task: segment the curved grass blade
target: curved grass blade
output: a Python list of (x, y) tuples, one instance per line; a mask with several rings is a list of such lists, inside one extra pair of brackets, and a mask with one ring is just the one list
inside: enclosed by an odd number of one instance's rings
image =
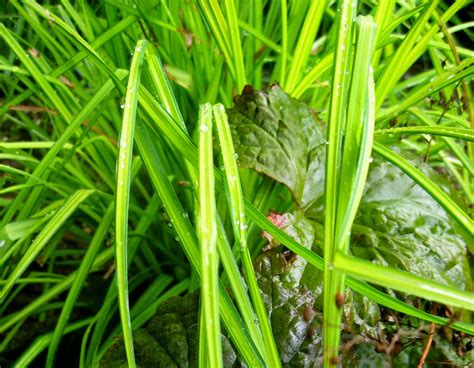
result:
[(375, 135), (401, 135), (424, 134), (437, 135), (439, 136), (456, 138), (472, 142), (474, 141), (474, 131), (471, 129), (460, 128), (443, 126), (411, 126), (409, 127), (405, 127), (386, 129), (381, 129), (374, 132)]
[[(457, 330), (465, 332), (469, 334), (474, 334), (474, 324), (459, 322), (452, 323), (450, 319), (431, 314), (418, 309), (383, 292), (364, 282), (358, 280), (350, 276), (346, 277), (346, 284), (352, 289), (360, 294), (368, 297), (377, 303), (389, 308), (429, 322), (433, 322), (442, 325), (448, 325)], [(324, 263), (323, 258), (310, 250), (304, 247), (293, 239), (272, 223), (246, 200), (246, 212), (250, 219), (264, 231), (268, 232), (271, 236), (294, 252), (304, 258), (311, 264), (320, 270), (324, 270)]]
[(281, 366), (278, 352), (276, 347), (267, 313), (259, 289), (247, 243), (247, 226), (245, 216), (244, 204), (240, 180), (231, 133), (224, 107), (220, 104), (213, 107), (213, 109), (221, 147), (225, 170), (227, 186), (229, 190), (230, 204), (231, 215), (235, 238), (239, 245), (243, 263), (244, 272), (252, 299), (260, 325), (265, 348), (267, 364), (273, 367), (277, 367)]
[(392, 119), (402, 112), (406, 110), (413, 105), (419, 102), (425, 98), (460, 80), (470, 78), (474, 73), (474, 58), (470, 58), (465, 60), (460, 64), (454, 68), (436, 77), (436, 79), (429, 83), (418, 88), (411, 93), (402, 101), (400, 103), (382, 111), (377, 115), (376, 122), (378, 123), (382, 123)]
[[(156, 101), (152, 98), (150, 93), (145, 89), (141, 89), (140, 98), (140, 102), (149, 116), (156, 125), (151, 125), (151, 128), (157, 130), (157, 134), (161, 134), (195, 167), (197, 167), (197, 149), (194, 143), (178, 126)], [(434, 322), (441, 325), (445, 325), (449, 324), (454, 329), (468, 333), (474, 334), (474, 325), (458, 322), (453, 323), (448, 319), (427, 313), (417, 309), (374, 288), (361, 281), (348, 276), (347, 281), (347, 285), (358, 292), (369, 297), (376, 302), (387, 307), (400, 312), (405, 313), (429, 322)], [(275, 226), (263, 215), (247, 200), (245, 200), (245, 210), (250, 220), (251, 220), (277, 240), (318, 268), (319, 270), (323, 270), (323, 259), (318, 255), (299, 244)], [(216, 168), (215, 173), (216, 182), (222, 185), (224, 177), (220, 171)]]
[(76, 276), (66, 299), (54, 331), (51, 338), (48, 350), (46, 365), (46, 367), (54, 367), (54, 359), (62, 337), (65, 331), (75, 304), (83, 287), (92, 266), (95, 258), (99, 249), (102, 245), (113, 219), (114, 213), (114, 207), (112, 203), (105, 213), (103, 219), (97, 229), (77, 272)]
[[(138, 122), (138, 128), (136, 133), (137, 145), (139, 148), (144, 162), (153, 184), (163, 201), (164, 205), (176, 231), (187, 257), (195, 271), (199, 274), (201, 273), (200, 256), (198, 252), (198, 240), (196, 233), (178, 199), (175, 192), (170, 183), (166, 173), (160, 162), (160, 159), (150, 139), (151, 133), (148, 127)], [(264, 362), (232, 302), (226, 292), (224, 287), (220, 283), (219, 290), (219, 303), (221, 316), (224, 324), (234, 344), (246, 363), (250, 366), (264, 366)], [(192, 149), (197, 153), (196, 147), (186, 134), (182, 135), (179, 134), (175, 137), (180, 137), (189, 142), (188, 146), (181, 147), (181, 149)], [(189, 156), (191, 162), (197, 167), (197, 154)], [(176, 129), (182, 132), (175, 123), (171, 129)], [(216, 178), (220, 173), (215, 171)], [(219, 176), (221, 183), (223, 178)]]
[[(26, 367), (30, 366), (39, 354), (48, 347), (53, 337), (53, 333), (49, 333), (41, 336), (35, 339), (33, 343), (28, 347), (16, 361), (13, 366), (18, 367)], [(92, 318), (88, 318), (73, 323), (65, 328), (64, 333), (67, 334), (83, 328), (89, 325), (93, 320)]]
[(300, 81), (303, 70), (310, 55), (311, 48), (317, 33), (324, 13), (326, 9), (327, 0), (322, 0), (320, 1), (312, 1), (309, 8), (303, 25), (298, 40), (295, 50), (294, 55), (286, 81), (284, 88), (287, 91), (291, 94)]
[[(335, 302), (336, 295), (344, 288), (344, 274), (334, 272), (332, 265), (334, 254), (341, 245), (337, 243), (340, 237), (337, 233), (338, 223), (338, 217), (343, 216), (339, 211), (341, 204), (339, 200), (341, 175), (339, 170), (342, 152), (342, 138), (347, 122), (347, 114), (346, 109), (350, 84), (350, 76), (345, 72), (350, 70), (351, 62), (353, 26), (356, 9), (357, 1), (345, 0), (339, 3), (338, 15), (338, 32), (334, 55), (334, 64), (328, 127), (328, 145), (325, 165), (326, 169), (325, 184), (326, 202), (324, 238), (324, 298), (323, 305), (324, 321), (323, 325), (324, 333), (324, 367), (330, 367), (337, 360), (339, 346), (340, 330), (339, 326), (342, 315)], [(353, 183), (349, 183), (351, 189)]]
[(61, 227), (74, 212), (81, 203), (95, 191), (91, 190), (79, 190), (65, 200), (63, 205), (46, 225), (42, 231), (38, 235), (21, 259), (18, 261), (17, 265), (6, 281), (4, 286), (0, 293), (0, 302), (9, 291), (15, 282), (25, 271), (51, 239), (59, 230)]
[(399, 168), (409, 176), (421, 187), (438, 202), (438, 204), (446, 210), (452, 217), (456, 221), (461, 225), (466, 232), (472, 236), (474, 236), (474, 224), (465, 211), (464, 211), (444, 192), (418, 169), (401, 156), (379, 143), (374, 142), (373, 151)]
[[(209, 366), (218, 368), (223, 366), (219, 314), (218, 283), (218, 275), (219, 261), (216, 244), (217, 235), (215, 193), (214, 182), (212, 136), (212, 108), (210, 104), (200, 105), (199, 128), (199, 202), (200, 206), (199, 215), (199, 232), (201, 256), (201, 316), (200, 341), (205, 343), (205, 349), (199, 348), (200, 361), (203, 359), (208, 362)], [(202, 354), (206, 354), (205, 359)]]
[(135, 360), (133, 350), (133, 342), (130, 317), (128, 294), (128, 270), (127, 253), (128, 213), (130, 190), (131, 169), (134, 133), (136, 118), (138, 95), (140, 80), (141, 70), (144, 58), (147, 40), (140, 40), (136, 46), (130, 69), (127, 92), (125, 99), (125, 105), (120, 139), (119, 156), (117, 162), (117, 169), (115, 222), (116, 236), (116, 269), (119, 307), (126, 351), (127, 360), (130, 367), (135, 367)]
[(441, 303), (469, 310), (474, 310), (474, 293), (455, 289), (412, 274), (408, 272), (401, 271), (391, 267), (386, 267), (375, 264), (369, 261), (346, 255), (338, 251), (334, 258), (334, 267), (348, 274), (354, 275), (358, 278), (383, 286), (388, 286), (393, 289), (397, 290)]

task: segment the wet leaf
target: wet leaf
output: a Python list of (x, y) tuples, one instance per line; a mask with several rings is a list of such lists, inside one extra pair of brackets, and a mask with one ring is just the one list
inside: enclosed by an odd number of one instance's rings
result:
[(319, 164), (323, 162), (325, 136), (321, 125), (307, 106), (303, 103), (290, 97), (277, 85), (273, 85), (266, 91), (256, 91), (249, 86), (245, 87), (242, 95), (236, 97), (234, 107), (227, 111), (232, 131), (232, 135), (240, 166), (253, 169), (268, 176), (285, 185), (290, 189), (296, 202), (303, 205), (307, 203), (309, 198), (315, 198), (317, 193), (321, 193), (324, 183)]

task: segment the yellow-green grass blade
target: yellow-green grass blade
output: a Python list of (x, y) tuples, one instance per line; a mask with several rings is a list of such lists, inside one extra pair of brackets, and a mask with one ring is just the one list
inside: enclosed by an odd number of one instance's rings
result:
[(94, 191), (92, 190), (79, 190), (67, 199), (62, 206), (45, 226), (30, 246), (27, 251), (18, 262), (14, 269), (7, 279), (0, 293), (0, 301), (4, 298), (15, 282), (26, 270), (42, 250), (59, 230), (62, 226), (75, 211), (79, 205), (85, 201)]
[(407, 66), (406, 59), (414, 47), (416, 42), (422, 33), (432, 14), (435, 10), (438, 4), (439, 0), (429, 2), (425, 5), (425, 9), (421, 13), (421, 15), (405, 37), (401, 45), (397, 49), (390, 62), (381, 75), (377, 80), (376, 89), (376, 106), (379, 110), (387, 95), (406, 70)]
[[(464, 211), (455, 203), (453, 199), (449, 196), (418, 169), (411, 164), (408, 160), (377, 142), (374, 142), (373, 149), (375, 153), (376, 153), (399, 168), (409, 176), (435, 200), (437, 201), (440, 206), (444, 208), (451, 217), (460, 224), (463, 228), (471, 237), (474, 236), (474, 224), (472, 220), (465, 211)], [(472, 244), (469, 251), (474, 252)]]
[[(442, 325), (448, 325), (457, 330), (465, 332), (469, 334), (474, 334), (474, 324), (471, 323), (457, 322), (452, 323), (450, 319), (427, 313), (389, 295), (379, 290), (374, 287), (356, 279), (349, 275), (346, 279), (346, 284), (355, 291), (386, 307), (421, 319), (429, 322), (433, 322)], [(246, 212), (253, 221), (263, 230), (269, 233), (271, 236), (294, 252), (305, 258), (310, 263), (318, 269), (323, 271), (324, 267), (323, 258), (298, 243), (271, 222), (248, 202), (246, 200)], [(390, 282), (384, 285), (390, 287)]]
[[(168, 215), (179, 238), (187, 257), (197, 274), (201, 274), (200, 256), (198, 250), (198, 238), (196, 233), (178, 199), (175, 192), (170, 183), (151, 140), (152, 133), (148, 127), (139, 122), (136, 134), (137, 144), (139, 148), (149, 175), (156, 190), (162, 199)], [(264, 363), (260, 354), (248, 333), (246, 328), (222, 285), (219, 285), (219, 302), (221, 317), (226, 328), (234, 344), (246, 363), (250, 366), (263, 366)], [(179, 134), (174, 137), (181, 137), (188, 141), (190, 145), (182, 147), (185, 151), (183, 153), (192, 148), (196, 155), (189, 155), (190, 162), (193, 162), (196, 168), (198, 167), (197, 160), (197, 150), (193, 143), (186, 135), (182, 136)], [(172, 125), (180, 131), (176, 124)]]
[(284, 89), (291, 94), (300, 81), (303, 73), (303, 70), (310, 55), (312, 45), (318, 31), (324, 13), (326, 9), (327, 0), (322, 0), (320, 1), (312, 1), (308, 10), (294, 53), (294, 55), (284, 87)]
[(385, 123), (394, 118), (402, 112), (406, 110), (413, 105), (419, 102), (425, 98), (441, 90), (447, 86), (454, 84), (461, 80), (471, 78), (474, 74), (474, 58), (469, 58), (462, 61), (459, 65), (436, 77), (432, 82), (423, 85), (416, 89), (407, 96), (399, 103), (386, 109), (380, 111), (376, 118), (378, 125)]
[(341, 252), (337, 252), (334, 258), (334, 267), (343, 272), (355, 276), (360, 279), (383, 286), (388, 286), (396, 290), (415, 295), (430, 300), (436, 301), (440, 303), (473, 311), (474, 309), (474, 293), (455, 289), (412, 274), (408, 272), (398, 270), (392, 267), (387, 267), (375, 264), (369, 261), (346, 255)]
[[(46, 179), (53, 162), (61, 150), (73, 148), (68, 142), (76, 133), (81, 125), (93, 112), (110, 94), (114, 89), (113, 83), (110, 80), (105, 83), (72, 120), (56, 142), (47, 142), (3, 143), (5, 148), (15, 149), (40, 148), (50, 148), (46, 155), (42, 159), (40, 163), (35, 169), (32, 174), (32, 178), (28, 180), (26, 184), (31, 185), (35, 183), (38, 178)], [(25, 199), (30, 195), (31, 191), (27, 188), (19, 192), (13, 202), (9, 207), (7, 212), (2, 220), (2, 225), (11, 220), (17, 210), (21, 207), (23, 215), (28, 215), (30, 211), (25, 211)], [(117, 78), (122, 79), (128, 74), (123, 69), (117, 72)]]
[[(174, 123), (169, 121), (171, 119), (144, 88), (140, 96), (140, 102), (155, 125), (150, 125), (150, 129), (156, 129), (158, 134), (164, 135), (169, 142), (195, 167), (197, 167), (197, 149), (193, 141)], [(368, 296), (373, 300), (380, 304), (392, 309), (405, 313), (427, 321), (445, 325), (451, 321), (418, 310), (401, 301), (391, 297), (384, 293), (369, 286), (364, 283), (353, 278), (347, 278), (347, 285), (356, 291)], [(249, 219), (255, 223), (290, 249), (307, 260), (321, 271), (323, 262), (321, 257), (297, 243), (276, 227), (258, 211), (255, 208), (248, 200), (245, 200), (245, 209)], [(470, 333), (474, 333), (474, 327), (466, 324), (454, 323), (451, 327)], [(219, 185), (223, 184), (223, 176), (221, 172), (216, 169), (215, 174), (216, 180)]]
[(342, 246), (338, 243), (340, 238), (337, 232), (339, 217), (344, 216), (339, 210), (341, 203), (339, 197), (341, 174), (339, 169), (342, 156), (341, 148), (343, 141), (342, 137), (347, 124), (347, 113), (346, 109), (349, 97), (350, 77), (346, 72), (351, 70), (352, 60), (352, 42), (354, 23), (357, 1), (345, 0), (339, 3), (337, 30), (338, 29), (337, 41), (334, 51), (334, 60), (333, 75), (329, 115), (326, 162), (325, 190), (326, 200), (324, 239), (324, 297), (323, 306), (324, 320), (323, 324), (324, 332), (324, 367), (331, 367), (337, 359), (339, 346), (341, 312), (336, 303), (336, 296), (344, 287), (344, 279), (343, 274), (334, 271), (332, 263), (335, 252)]
[(220, 331), (218, 287), (218, 275), (219, 259), (216, 244), (217, 232), (215, 194), (213, 164), (212, 133), (212, 106), (208, 104), (200, 105), (199, 128), (199, 213), (199, 228), (201, 271), (201, 314), (200, 341), (204, 343), (206, 349), (199, 349), (200, 361), (206, 361), (212, 367), (223, 367)]
[(140, 82), (141, 70), (144, 58), (147, 41), (142, 40), (137, 43), (131, 65), (128, 83), (120, 138), (119, 155), (117, 161), (117, 167), (115, 223), (116, 235), (116, 272), (118, 292), (118, 297), (121, 320), (128, 363), (130, 367), (135, 367), (135, 359), (133, 349), (133, 342), (130, 318), (128, 294), (128, 264), (127, 259), (128, 227), (128, 218), (130, 191), (131, 168), (135, 125), (137, 117), (137, 107), (138, 93)]
[(415, 126), (376, 130), (373, 134), (381, 136), (392, 135), (402, 135), (425, 134), (446, 137), (456, 138), (472, 142), (474, 141), (474, 131), (471, 129), (460, 128), (444, 126)]
[(230, 129), (224, 107), (220, 104), (213, 107), (214, 113), (225, 169), (227, 187), (229, 192), (230, 201), (229, 206), (230, 208), (235, 239), (239, 246), (243, 263), (244, 272), (252, 299), (258, 318), (264, 345), (265, 357), (269, 366), (276, 367), (280, 367), (280, 360), (273, 336), (269, 320), (260, 292), (257, 282), (249, 250), (247, 246), (247, 225), (245, 215), (244, 203), (238, 168)]
[(99, 250), (103, 243), (113, 219), (114, 213), (113, 202), (108, 208), (104, 215), (103, 219), (99, 225), (90, 244), (77, 272), (76, 276), (66, 299), (49, 344), (46, 365), (46, 367), (54, 367), (55, 356), (63, 335), (66, 330), (71, 314), (81, 291), (89, 274), (95, 258)]
[[(32, 365), (37, 356), (43, 352), (47, 348), (51, 342), (53, 337), (53, 333), (49, 333), (44, 335), (37, 337), (34, 341), (21, 355), (15, 362), (13, 366), (16, 367), (27, 367)], [(64, 331), (65, 334), (68, 334), (83, 328), (90, 324), (93, 318), (87, 318), (82, 320), (74, 322), (66, 327)]]

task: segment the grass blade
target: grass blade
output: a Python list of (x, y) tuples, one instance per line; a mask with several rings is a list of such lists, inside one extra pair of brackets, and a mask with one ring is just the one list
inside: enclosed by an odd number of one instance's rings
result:
[(375, 142), (373, 148), (374, 152), (375, 152), (399, 168), (409, 176), (421, 187), (438, 202), (438, 204), (442, 207), (451, 215), (453, 219), (457, 221), (471, 237), (474, 235), (474, 222), (469, 218), (468, 214), (464, 211), (444, 192), (418, 169), (401, 156), (379, 143)]
[[(201, 316), (200, 341), (205, 343), (206, 349), (199, 348), (200, 361), (206, 360), (211, 367), (223, 367), (219, 316), (218, 283), (218, 267), (219, 263), (216, 245), (217, 234), (213, 162), (212, 137), (212, 108), (210, 104), (200, 106), (199, 127), (199, 200), (200, 205), (199, 218), (199, 230), (201, 250)], [(207, 353), (206, 358), (201, 355)]]
[(348, 274), (354, 275), (358, 278), (383, 286), (388, 286), (393, 289), (397, 290), (441, 303), (469, 310), (474, 310), (474, 293), (454, 289), (451, 287), (434, 282), (407, 272), (401, 271), (391, 267), (386, 267), (338, 252), (335, 256), (334, 261), (334, 267)]
[(6, 281), (4, 286), (0, 293), (0, 300), (2, 300), (9, 291), (15, 282), (26, 270), (42, 250), (59, 230), (62, 226), (74, 212), (80, 204), (86, 200), (94, 191), (92, 190), (79, 190), (72, 195), (65, 201), (63, 205), (46, 225), (42, 231), (38, 235), (21, 259), (18, 261), (17, 265)]
[(213, 108), (221, 147), (226, 176), (226, 181), (229, 191), (231, 215), (235, 239), (239, 245), (243, 263), (244, 272), (255, 309), (260, 323), (266, 355), (267, 364), (273, 367), (277, 367), (281, 366), (278, 352), (276, 347), (267, 313), (261, 297), (247, 243), (247, 228), (242, 190), (240, 180), (231, 133), (224, 107), (221, 105), (217, 105)]
[(113, 219), (114, 211), (113, 203), (112, 205), (110, 205), (105, 214), (103, 219), (97, 229), (78, 270), (68, 294), (49, 344), (48, 352), (47, 356), (46, 367), (54, 367), (54, 359), (62, 337), (65, 331), (75, 304), (84, 285), (98, 251), (102, 245)]
[(130, 367), (135, 367), (135, 361), (133, 349), (133, 342), (130, 317), (128, 294), (128, 269), (127, 254), (128, 212), (130, 192), (131, 167), (132, 159), (134, 132), (135, 126), (139, 85), (140, 81), (141, 70), (144, 58), (147, 41), (142, 40), (137, 43), (132, 61), (129, 78), (127, 92), (125, 99), (125, 106), (120, 141), (119, 156), (117, 162), (116, 205), (115, 227), (116, 231), (116, 270), (118, 293), (119, 308), (128, 363)]

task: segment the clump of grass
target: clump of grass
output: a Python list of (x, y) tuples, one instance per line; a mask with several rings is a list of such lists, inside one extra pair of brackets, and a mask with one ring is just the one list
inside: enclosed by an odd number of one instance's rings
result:
[[(474, 53), (466, 46), (473, 33), (463, 13), (468, 1), (422, 3), (415, 7), (393, 0), (372, 3), (342, 0), (336, 3), (281, 1), (238, 3), (234, 1), (144, 1), (131, 5), (119, 2), (44, 2), (12, 0), (1, 12), (0, 32), (2, 96), (0, 107), (3, 140), (0, 144), (1, 171), (0, 284), (0, 353), (6, 363), (22, 366), (41, 361), (51, 368), (68, 354), (68, 341), (74, 341), (73, 355), (80, 366), (96, 366), (119, 332), (123, 337), (129, 366), (135, 366), (132, 331), (148, 322), (158, 305), (172, 296), (202, 288), (201, 365), (222, 366), (220, 321), (242, 359), (250, 366), (280, 366), (280, 358), (252, 265), (259, 233), (263, 230), (324, 273), (325, 366), (335, 365), (339, 349), (341, 310), (336, 298), (347, 287), (394, 311), (474, 335), (470, 319), (458, 322), (419, 309), (369, 283), (470, 311), (474, 309), (472, 290), (461, 290), (390, 267), (386, 267), (351, 256), (351, 229), (364, 189), (371, 154), (398, 167), (435, 200), (469, 237), (467, 245), (472, 263), (473, 158), (474, 122), (468, 85), (474, 73)], [(324, 257), (298, 243), (266, 218), (266, 210), (289, 211), (291, 203), (280, 199), (285, 190), (270, 179), (238, 167), (225, 109), (247, 83), (258, 89), (277, 81), (289, 95), (305, 101), (328, 125), (325, 194)], [(463, 200), (452, 197), (403, 156), (407, 151), (424, 158), (428, 165), (448, 176)], [(30, 330), (26, 337), (18, 337), (21, 330)]]

